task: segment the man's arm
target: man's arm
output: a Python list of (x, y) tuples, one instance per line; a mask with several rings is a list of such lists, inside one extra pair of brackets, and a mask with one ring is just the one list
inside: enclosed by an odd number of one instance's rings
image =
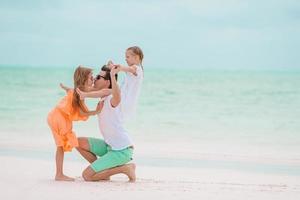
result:
[(115, 75), (117, 73), (120, 71), (120, 68), (116, 67), (114, 68), (112, 68), (110, 74), (111, 78), (112, 92), (112, 97), (110, 101), (110, 102), (112, 106), (113, 107), (117, 107), (119, 104), (121, 100), (121, 92), (116, 80)]

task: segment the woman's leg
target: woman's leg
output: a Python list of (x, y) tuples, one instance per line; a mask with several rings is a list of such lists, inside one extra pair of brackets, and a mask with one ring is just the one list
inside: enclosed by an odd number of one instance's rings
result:
[(79, 136), (78, 141), (79, 146), (76, 148), (81, 155), (90, 163), (94, 162), (97, 158), (96, 155), (91, 152), (90, 151), (90, 147), (89, 145), (88, 138), (84, 137), (80, 137)]
[(58, 145), (56, 152), (56, 173), (55, 180), (58, 181), (74, 181), (74, 178), (69, 177), (65, 175), (64, 176), (63, 170), (63, 166), (64, 154), (63, 147), (59, 146)]

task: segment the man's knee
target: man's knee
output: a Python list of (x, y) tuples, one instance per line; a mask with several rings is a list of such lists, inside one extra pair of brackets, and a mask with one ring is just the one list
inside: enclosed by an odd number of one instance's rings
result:
[(90, 150), (89, 141), (88, 143), (88, 138), (84, 137), (79, 137), (78, 140), (78, 144), (79, 146), (78, 147), (88, 151)]
[(83, 171), (82, 176), (85, 181), (92, 181), (90, 176), (86, 173), (84, 172), (86, 171)]
[(82, 173), (82, 176), (85, 181), (93, 181), (92, 177), (95, 173), (93, 169), (90, 167), (86, 168)]

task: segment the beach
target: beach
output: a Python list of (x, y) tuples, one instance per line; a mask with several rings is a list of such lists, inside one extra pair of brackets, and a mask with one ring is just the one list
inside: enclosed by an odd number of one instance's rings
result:
[[(299, 106), (300, 99), (299, 82), (300, 72), (296, 70), (288, 71), (233, 71), (193, 70), (186, 72), (179, 69), (170, 72), (166, 69), (146, 71), (144, 84), (136, 116), (125, 125), (134, 142), (134, 150), (133, 161), (136, 165), (137, 181), (130, 184), (124, 175), (116, 175), (106, 182), (84, 182), (80, 174), (89, 165), (75, 150), (65, 155), (64, 167), (66, 174), (76, 178), (76, 182), (54, 182), (55, 164), (55, 145), (46, 120), (47, 114), (65, 94), (59, 87), (60, 82), (72, 86), (73, 68), (56, 68), (0, 67), (3, 79), (0, 85), (1, 91), (10, 91), (1, 97), (0, 110), (0, 174), (1, 199), (85, 199), (110, 199), (114, 198), (133, 199), (240, 199), (300, 199), (300, 127), (298, 121), (300, 114)], [(101, 138), (96, 117), (92, 117), (86, 122), (75, 122), (73, 128), (77, 136)], [(87, 104), (93, 107), (98, 101), (88, 100)], [(96, 67), (93, 74), (97, 73)]]
[[(89, 165), (75, 150), (65, 155), (64, 167), (66, 174), (76, 178), (75, 182), (60, 182), (54, 181), (55, 164), (52, 159), (54, 159), (54, 148), (45, 142), (28, 140), (22, 141), (28, 145), (18, 143), (14, 139), (14, 144), (7, 142), (0, 142), (2, 148), (0, 152), (1, 172), (0, 186), (2, 190), (0, 199), (63, 199), (67, 198), (78, 199), (109, 199), (113, 198), (134, 199), (202, 199), (265, 199), (300, 199), (300, 184), (299, 180), (300, 174), (300, 161), (298, 157), (293, 155), (288, 156), (284, 150), (273, 152), (266, 151), (259, 153), (251, 152), (245, 147), (236, 147), (245, 151), (238, 152), (232, 148), (218, 147), (224, 149), (222, 153), (217, 150), (213, 151), (212, 144), (206, 146), (202, 143), (202, 149), (195, 150), (192, 142), (186, 143), (182, 142), (170, 145), (157, 141), (156, 145), (138, 140), (134, 155), (133, 163), (137, 165), (136, 171), (137, 179), (135, 183), (130, 183), (125, 175), (120, 174), (111, 177), (111, 181), (95, 182), (85, 182), (81, 176), (82, 171)], [(187, 147), (184, 149), (176, 150), (172, 145)]]
[[(299, 58), (300, 42), (300, 1), (292, 0), (261, 1), (257, 0), (248, 0), (129, 1), (72, 1), (68, 0), (40, 1), (0, 1), (0, 191), (0, 200), (300, 200), (300, 62)], [(108, 181), (86, 182), (82, 176), (83, 171), (85, 180), (95, 178), (92, 172), (129, 162), (136, 165), (136, 182), (130, 182), (124, 174), (112, 175)], [(79, 137), (102, 139), (108, 145), (101, 145), (99, 140), (79, 140), (80, 146), (102, 156), (102, 161), (94, 164), (91, 171), (90, 165), (75, 148), (70, 152), (63, 153), (55, 144), (62, 145), (64, 150), (75, 147)], [(85, 120), (85, 114), (94, 114), (101, 109), (100, 98), (85, 98), (83, 105), (74, 93), (66, 88), (98, 93), (97, 89), (112, 87), (113, 97), (101, 97), (105, 101), (101, 114), (90, 116)], [(110, 63), (115, 65), (109, 73), (100, 70)], [(132, 166), (121, 168), (133, 179)], [(117, 88), (112, 75), (118, 71)], [(71, 182), (55, 181), (55, 177), (60, 180), (76, 180)], [(84, 120), (80, 121), (69, 122), (76, 119)], [(77, 106), (84, 108), (77, 111)], [(123, 85), (125, 79), (128, 84)]]
[(65, 166), (68, 170), (68, 174), (75, 176), (76, 182), (57, 182), (53, 180), (54, 164), (52, 161), (39, 160), (34, 159), (5, 156), (0, 156), (1, 168), (1, 175), (0, 186), (2, 189), (0, 196), (1, 199), (63, 199), (69, 198), (74, 199), (109, 199), (113, 198), (132, 199), (199, 199), (203, 198), (208, 199), (270, 199), (274, 200), (281, 199), (296, 199), (300, 198), (300, 190), (299, 177), (284, 174), (280, 175), (246, 172), (241, 172), (238, 170), (214, 169), (198, 169), (179, 167), (157, 167), (137, 165), (137, 181), (130, 184), (124, 175), (116, 175), (112, 177), (110, 181), (100, 182), (84, 182), (80, 175), (82, 170), (87, 164), (76, 162), (66, 162)]

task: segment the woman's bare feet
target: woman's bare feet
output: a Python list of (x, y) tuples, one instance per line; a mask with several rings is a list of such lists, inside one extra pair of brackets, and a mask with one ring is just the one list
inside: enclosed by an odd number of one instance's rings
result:
[(55, 178), (56, 181), (75, 181), (75, 179), (67, 176), (63, 174), (59, 175), (56, 175)]
[(126, 174), (128, 176), (129, 180), (129, 182), (135, 182), (136, 180), (136, 176), (135, 172), (136, 166), (134, 163), (132, 163), (124, 165), (124, 174)]

